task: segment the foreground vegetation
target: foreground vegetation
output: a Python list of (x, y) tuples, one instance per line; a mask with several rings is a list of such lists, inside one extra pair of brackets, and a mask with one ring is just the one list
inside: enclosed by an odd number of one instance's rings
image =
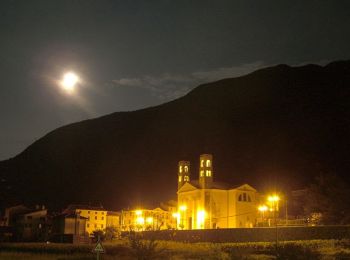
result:
[[(167, 241), (146, 241), (135, 237), (128, 240), (120, 240), (116, 242), (103, 244), (107, 252), (100, 257), (105, 260), (114, 259), (350, 259), (350, 240), (321, 240), (299, 241), (283, 242), (279, 243), (277, 253), (274, 243), (261, 242), (257, 243), (186, 243)], [(92, 252), (94, 245), (44, 244), (36, 243), (8, 243), (6, 244), (0, 244), (0, 259), (18, 259), (22, 260), (26, 259), (30, 260), (35, 259), (41, 260), (64, 259), (70, 260), (77, 259), (81, 260), (96, 259), (96, 256)]]

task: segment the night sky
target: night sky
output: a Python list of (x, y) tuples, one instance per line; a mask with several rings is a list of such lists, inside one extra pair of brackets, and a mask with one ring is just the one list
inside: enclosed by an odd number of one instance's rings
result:
[[(187, 0), (159, 1), (63, 1), (46, 0), (42, 1), (19, 1), (1, 0), (0, 5), (0, 81), (0, 160), (14, 156), (43, 135), (62, 125), (118, 111), (134, 110), (163, 103), (181, 96), (199, 84), (227, 77), (235, 77), (266, 66), (282, 63), (293, 65), (312, 63), (324, 64), (330, 61), (350, 58), (350, 1), (331, 0), (327, 1), (233, 1), (191, 1)], [(73, 95), (62, 92), (58, 82), (66, 71), (74, 71), (82, 79)]]

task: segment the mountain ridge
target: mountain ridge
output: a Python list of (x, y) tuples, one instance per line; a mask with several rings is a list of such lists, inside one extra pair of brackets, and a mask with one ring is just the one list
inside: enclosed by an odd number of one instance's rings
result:
[(129, 206), (153, 204), (160, 198), (164, 200), (176, 197), (176, 161), (186, 159), (191, 161), (193, 179), (197, 178), (198, 158), (200, 153), (212, 153), (214, 157), (214, 176), (216, 180), (234, 183), (246, 182), (263, 190), (276, 187), (282, 190), (301, 187), (322, 171), (336, 171), (345, 178), (350, 167), (346, 160), (346, 154), (349, 137), (349, 105), (350, 61), (336, 61), (323, 66), (309, 64), (301, 67), (282, 65), (261, 69), (244, 76), (202, 84), (183, 97), (161, 105), (134, 111), (112, 113), (98, 118), (86, 120), (61, 127), (46, 134), (14, 158), (0, 162), (0, 176), (7, 181), (1, 185), (6, 186), (8, 200), (40, 202), (60, 207), (68, 203), (98, 202), (115, 208)]

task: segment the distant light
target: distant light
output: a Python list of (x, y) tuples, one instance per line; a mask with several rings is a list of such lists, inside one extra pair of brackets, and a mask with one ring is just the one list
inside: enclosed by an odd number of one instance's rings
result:
[(187, 210), (187, 206), (186, 205), (182, 205), (178, 208), (182, 211), (186, 211)]
[(266, 205), (262, 205), (258, 207), (258, 209), (260, 212), (264, 212), (268, 210), (268, 207)]
[(153, 217), (148, 217), (146, 220), (146, 221), (148, 224), (152, 224), (153, 222)]
[(136, 219), (136, 223), (139, 225), (143, 225), (144, 223), (144, 218), (143, 217), (139, 217)]
[(142, 216), (142, 210), (137, 210), (135, 211), (136, 215), (140, 216), (141, 214)]
[(67, 72), (69, 73), (64, 74), (63, 78), (61, 82), (61, 85), (64, 90), (69, 93), (72, 93), (75, 89), (76, 84), (79, 82), (79, 78), (76, 74), (72, 72)]
[(280, 200), (279, 196), (277, 195), (272, 195), (268, 197), (268, 201), (271, 202), (276, 202)]
[(181, 215), (178, 213), (174, 213), (171, 215), (175, 218), (177, 218)]

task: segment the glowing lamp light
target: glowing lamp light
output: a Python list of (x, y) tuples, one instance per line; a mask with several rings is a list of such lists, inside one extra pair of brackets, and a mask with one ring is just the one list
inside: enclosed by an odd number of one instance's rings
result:
[(258, 209), (260, 212), (264, 212), (268, 210), (268, 207), (266, 205), (262, 205), (258, 207)]
[(199, 210), (197, 213), (197, 228), (203, 228), (206, 215), (206, 212), (203, 210)]
[(174, 213), (171, 215), (175, 218), (177, 218), (181, 215), (178, 213)]
[(153, 222), (153, 217), (148, 217), (146, 220), (146, 221), (148, 224), (152, 224)]
[(271, 202), (276, 202), (280, 200), (279, 196), (277, 195), (272, 195), (268, 197), (268, 201)]
[(137, 210), (136, 209), (135, 214), (138, 216), (142, 215), (142, 211), (141, 210)]
[(143, 225), (144, 223), (145, 222), (143, 217), (139, 217), (136, 219), (136, 223), (139, 225)]
[(186, 205), (182, 205), (178, 208), (182, 211), (186, 211), (187, 210), (187, 206)]

